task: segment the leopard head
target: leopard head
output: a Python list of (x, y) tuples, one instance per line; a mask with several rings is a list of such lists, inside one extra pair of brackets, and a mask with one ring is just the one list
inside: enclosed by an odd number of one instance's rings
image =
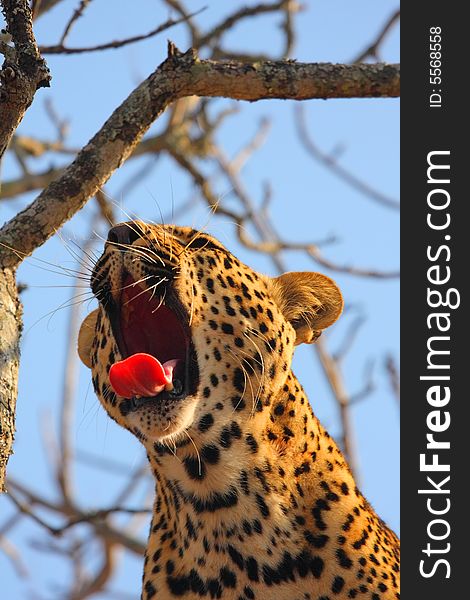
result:
[[(102, 256), (95, 265), (91, 279), (92, 289), (100, 306), (85, 318), (79, 333), (78, 350), (82, 362), (91, 369), (94, 388), (102, 404), (111, 417), (134, 434), (146, 445), (175, 440), (188, 432), (202, 432), (217, 422), (221, 427), (236, 416), (240, 420), (260, 417), (285, 384), (290, 369), (294, 347), (299, 343), (314, 343), (321, 332), (339, 317), (343, 306), (341, 292), (333, 281), (320, 273), (290, 272), (274, 278), (259, 274), (241, 262), (211, 235), (187, 227), (153, 225), (131, 220), (111, 228)], [(124, 363), (124, 374), (113, 383), (113, 375)], [(135, 355), (146, 355), (147, 359), (132, 366)]]

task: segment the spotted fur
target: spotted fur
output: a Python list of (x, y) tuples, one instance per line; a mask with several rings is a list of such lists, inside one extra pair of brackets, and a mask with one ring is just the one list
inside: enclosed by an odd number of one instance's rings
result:
[[(156, 495), (145, 562), (142, 595), (143, 600), (218, 598), (226, 600), (330, 600), (356, 598), (375, 600), (399, 598), (398, 540), (360, 493), (341, 451), (316, 418), (302, 388), (290, 368), (295, 344), (312, 342), (341, 314), (342, 297), (334, 282), (321, 274), (289, 273), (275, 279), (258, 274), (238, 260), (213, 237), (189, 228), (149, 225), (136, 221), (120, 226), (130, 229), (126, 239), (111, 236), (93, 272), (92, 287), (101, 304), (82, 324), (79, 341), (79, 355), (91, 369), (95, 391), (110, 416), (144, 443), (156, 484)], [(109, 306), (118, 300), (125, 271), (165, 298), (165, 290), (171, 288), (178, 297), (195, 352), (197, 375), (194, 393), (181, 400), (151, 401), (129, 415), (122, 410), (123, 402), (109, 387), (109, 366), (121, 358), (109, 321)]]

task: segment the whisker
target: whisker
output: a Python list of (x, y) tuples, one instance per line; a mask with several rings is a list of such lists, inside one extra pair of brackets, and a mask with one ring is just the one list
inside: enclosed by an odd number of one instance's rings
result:
[(255, 404), (253, 410), (256, 406), (256, 405), (259, 400), (263, 385), (265, 377), (265, 366), (264, 359), (260, 350), (258, 346), (255, 341), (250, 338), (247, 332), (243, 332), (245, 337), (252, 343), (260, 358), (260, 362), (261, 368), (261, 372), (260, 376), (258, 380), (259, 384), (258, 389), (255, 400)]
[[(25, 264), (29, 266), (37, 268), (56, 275), (63, 276), (73, 277), (75, 279), (79, 279), (89, 284), (90, 278), (88, 274), (65, 267), (61, 265), (54, 265), (54, 264), (36, 257), (30, 257), (25, 260)], [(35, 264), (34, 261), (39, 262), (54, 268), (47, 268), (41, 265)], [(56, 269), (62, 269), (60, 270), (54, 270)]]
[(82, 289), (90, 291), (89, 290), (89, 285), (64, 285), (66, 284), (58, 285), (33, 285), (27, 284), (28, 288), (40, 289), (59, 288), (64, 288), (71, 289), (69, 288), (78, 289)]
[[(251, 379), (250, 377), (249, 382), (252, 394), (252, 410), (250, 416), (253, 417), (256, 406), (258, 402), (263, 385), (263, 371), (260, 376), (251, 366), (253, 372), (251, 374), (255, 376), (258, 383), (258, 388), (256, 394), (254, 394), (254, 390)], [(250, 353), (240, 350), (241, 353), (245, 355), (258, 364), (263, 368), (263, 363), (258, 361), (252, 357)], [(249, 377), (248, 371), (244, 365), (245, 362), (248, 362), (244, 358), (239, 364), (245, 369)]]
[[(70, 243), (74, 245), (79, 250), (81, 254), (76, 253), (79, 260), (83, 261), (84, 266), (88, 267), (89, 266), (93, 269), (97, 259), (100, 257), (98, 256), (92, 256), (91, 253), (94, 249), (89, 249), (82, 247), (74, 240), (70, 240)], [(89, 265), (85, 262), (87, 258), (89, 262)]]
[[(93, 301), (95, 299), (94, 295), (90, 292), (83, 292), (74, 296), (70, 298), (60, 305), (53, 310), (43, 315), (37, 320), (25, 331), (25, 335), (29, 333), (33, 327), (34, 327), (44, 319), (49, 317), (48, 324), (49, 325), (51, 320), (58, 311), (63, 309)], [(85, 297), (79, 300), (73, 301), (81, 296), (86, 296), (89, 295), (89, 297)]]
[[(108, 240), (99, 234), (96, 234), (103, 242), (116, 247), (123, 250), (131, 252), (145, 259), (152, 264), (157, 264), (157, 260), (154, 260), (153, 257), (159, 261), (163, 266), (167, 268), (168, 266), (161, 256), (154, 251), (147, 247), (137, 247), (131, 244), (125, 244), (120, 242), (116, 242)], [(140, 235), (142, 232), (136, 232)], [(129, 227), (131, 226), (126, 223)]]
[(192, 295), (191, 300), (190, 314), (189, 323), (189, 327), (191, 327), (194, 313), (194, 305), (195, 299), (193, 286), (191, 284), (191, 291)]
[[(160, 281), (149, 288), (144, 289), (136, 295), (131, 298), (123, 304), (126, 305), (128, 304), (132, 301), (141, 296), (141, 295), (162, 284), (164, 282), (169, 280), (163, 277)], [(140, 282), (153, 277), (153, 275), (149, 275), (138, 282), (133, 283), (123, 287), (123, 288), (120, 289), (125, 289), (130, 287), (134, 287)], [(148, 300), (149, 301), (151, 300), (151, 296)], [(154, 312), (156, 311), (151, 311)]]
[(247, 384), (249, 381), (249, 376), (244, 366), (241, 362), (236, 354), (231, 350), (229, 346), (225, 345), (225, 350), (229, 352), (238, 363), (240, 365), (242, 372), (244, 376), (244, 387), (239, 401), (231, 413), (234, 414), (244, 398), (247, 390)]
[(166, 289), (165, 287), (164, 293), (161, 299), (159, 305), (152, 311), (152, 315), (153, 314), (159, 310), (159, 309), (163, 304), (166, 297)]
[(196, 445), (193, 439), (190, 435), (188, 431), (184, 428), (183, 432), (189, 439), (195, 449), (198, 461), (198, 473), (200, 477), (202, 474), (202, 464), (200, 454)]
[[(84, 268), (92, 274), (94, 264), (87, 264), (84, 259), (89, 256), (84, 252), (83, 248), (80, 248), (80, 253), (78, 253), (70, 247), (64, 238), (59, 230), (57, 230), (56, 234), (58, 238), (61, 242), (64, 247), (73, 259), (78, 262), (79, 265)], [(73, 240), (69, 240), (76, 245), (77, 245)]]

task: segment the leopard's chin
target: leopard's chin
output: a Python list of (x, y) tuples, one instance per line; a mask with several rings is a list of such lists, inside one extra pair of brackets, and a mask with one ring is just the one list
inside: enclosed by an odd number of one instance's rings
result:
[(123, 425), (137, 437), (150, 450), (154, 444), (166, 444), (173, 445), (176, 439), (181, 439), (186, 437), (184, 432), (190, 428), (194, 422), (195, 414), (198, 403), (197, 396), (187, 396), (183, 399), (175, 401), (158, 399), (158, 401), (144, 403), (139, 409), (123, 416)]

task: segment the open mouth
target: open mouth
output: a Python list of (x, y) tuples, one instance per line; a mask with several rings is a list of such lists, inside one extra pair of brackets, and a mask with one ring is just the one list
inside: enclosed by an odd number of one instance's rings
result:
[(125, 415), (149, 403), (163, 401), (168, 399), (179, 400), (196, 391), (198, 379), (198, 372), (195, 351), (191, 340), (187, 318), (184, 310), (170, 285), (160, 292), (161, 285), (154, 289), (148, 289), (137, 283), (130, 275), (125, 275), (123, 283), (123, 289), (119, 302), (108, 309), (112, 328), (122, 359), (111, 366), (109, 374), (111, 386), (116, 394), (126, 399), (120, 405), (121, 414)]

